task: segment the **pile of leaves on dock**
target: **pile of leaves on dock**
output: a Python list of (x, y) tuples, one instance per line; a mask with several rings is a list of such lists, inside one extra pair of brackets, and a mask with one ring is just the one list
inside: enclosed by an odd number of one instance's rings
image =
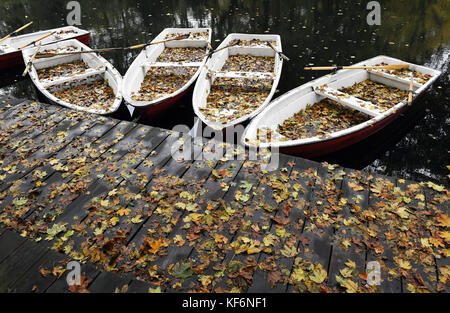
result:
[(215, 79), (208, 96), (206, 106), (200, 110), (208, 120), (224, 124), (228, 123), (243, 116), (247, 115), (253, 112), (261, 106), (267, 98), (270, 93), (272, 86), (272, 80), (257, 79), (228, 78), (220, 77)]
[(37, 70), (38, 76), (40, 80), (53, 80), (58, 78), (62, 76), (69, 76), (82, 73), (89, 69), (89, 66), (82, 60), (77, 60), (72, 62), (61, 64), (52, 67), (44, 68)]
[(147, 72), (139, 91), (137, 94), (132, 95), (132, 99), (136, 101), (153, 101), (166, 95), (172, 94), (181, 88), (194, 76), (198, 69), (197, 67), (151, 67)]
[(386, 85), (369, 80), (365, 80), (365, 81), (355, 84), (349, 87), (345, 87), (338, 90), (340, 91), (360, 99), (366, 101), (370, 102), (379, 107), (382, 112), (386, 111), (403, 101), (407, 98), (407, 91), (398, 89), (398, 88), (386, 86)]
[(305, 110), (301, 110), (292, 117), (284, 121), (278, 128), (278, 133), (291, 140), (311, 138), (316, 136), (323, 138), (332, 133), (346, 129), (368, 121), (370, 117), (357, 111), (345, 107), (329, 99), (325, 99), (313, 105), (308, 105)]
[[(270, 172), (262, 170), (258, 161), (236, 160), (244, 152), (219, 142), (232, 153), (218, 161), (171, 161), (170, 153), (162, 148), (153, 149), (147, 140), (156, 140), (149, 128), (52, 106), (28, 103), (16, 109), (23, 115), (14, 114), (0, 125), (0, 221), (4, 226), (17, 231), (24, 237), (49, 244), (72, 260), (96, 262), (106, 270), (121, 274), (129, 273), (154, 285), (157, 291), (238, 292), (265, 290), (297, 292), (370, 292), (393, 291), (420, 292), (449, 292), (450, 268), (448, 264), (450, 219), (448, 212), (450, 192), (445, 187), (431, 182), (416, 183), (343, 168), (336, 165), (311, 163), (305, 160), (292, 161), (281, 159), (279, 168)], [(381, 285), (368, 286), (374, 273), (367, 268), (369, 261), (378, 261), (381, 273)], [(63, 274), (62, 266), (51, 269), (42, 269), (41, 273)], [(0, 113), (14, 109), (2, 105)], [(206, 152), (211, 150), (210, 143), (203, 146)], [(177, 133), (170, 137), (177, 141)]]
[(227, 60), (222, 68), (222, 71), (252, 72), (274, 72), (275, 59), (272, 57), (256, 56), (241, 54), (237, 54), (239, 55), (229, 56)]
[(109, 109), (114, 102), (116, 97), (114, 92), (107, 80), (99, 79), (92, 82), (70, 86), (53, 90), (49, 90), (52, 95), (59, 99), (71, 104), (90, 109), (105, 110)]
[[(208, 40), (209, 36), (209, 33), (207, 32), (190, 32), (189, 35), (188, 40)], [(166, 35), (167, 36), (163, 39), (166, 40), (176, 38), (187, 35), (187, 33), (173, 33)]]
[[(386, 69), (381, 69), (379, 70), (375, 70), (378, 71), (383, 72), (397, 76), (402, 78), (411, 79), (411, 77), (414, 77), (414, 81), (418, 82), (420, 84), (424, 84), (429, 81), (432, 77), (432, 76), (428, 74), (424, 74), (416, 70), (412, 71), (409, 69), (390, 70)], [(380, 64), (375, 65), (378, 66), (389, 65), (385, 63)]]

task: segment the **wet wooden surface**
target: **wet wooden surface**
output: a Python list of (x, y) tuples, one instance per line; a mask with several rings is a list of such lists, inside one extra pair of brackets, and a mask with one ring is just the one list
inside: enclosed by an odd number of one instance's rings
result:
[[(163, 234), (168, 242), (163, 253), (156, 253), (146, 259), (144, 269), (122, 270), (127, 267), (116, 266), (122, 259), (109, 258), (108, 250), (103, 257), (82, 258), (83, 286), (75, 291), (82, 292), (146, 292), (150, 289), (171, 292), (195, 290), (257, 292), (345, 291), (347, 287), (342, 282), (343, 269), (354, 271), (351, 280), (364, 287), (367, 262), (380, 260), (383, 280), (376, 290), (386, 292), (410, 292), (413, 287), (436, 291), (447, 290), (448, 258), (434, 254), (425, 265), (412, 262), (413, 272), (397, 275), (391, 271), (398, 268), (398, 248), (391, 238), (392, 225), (386, 222), (379, 223), (370, 213), (389, 199), (375, 192), (378, 178), (401, 191), (416, 183), (318, 163), (280, 154), (280, 165), (275, 174), (255, 170), (256, 166), (246, 159), (231, 159), (207, 162), (198, 158), (199, 154), (212, 151), (207, 140), (195, 143), (199, 148), (192, 152), (192, 160), (176, 161), (170, 151), (181, 135), (169, 131), (69, 110), (61, 107), (0, 96), (0, 150), (2, 165), (0, 176), (1, 215), (0, 232), (0, 292), (70, 292), (66, 282), (65, 266), (71, 259), (64, 233), (72, 228), (84, 230), (70, 235), (71, 247), (78, 248), (86, 255), (105, 248), (104, 237), (120, 240), (116, 250), (138, 247), (154, 233)], [(160, 213), (161, 208), (153, 203), (152, 193), (164, 190), (163, 176), (172, 182), (180, 179), (185, 182), (171, 185), (175, 194), (177, 187), (189, 194), (201, 193), (194, 201), (200, 210), (194, 211), (206, 215), (216, 206), (226, 205), (234, 213), (230, 220), (207, 226), (193, 223), (188, 227), (180, 221), (193, 217), (189, 211), (178, 207), (176, 201), (167, 200), (167, 212)], [(448, 214), (448, 201), (422, 184), (416, 194), (425, 194), (408, 204), (414, 212), (433, 210)], [(170, 274), (174, 265), (189, 260), (197, 273), (175, 283), (147, 277), (148, 267)], [(94, 225), (110, 212), (98, 209), (98, 203), (111, 203), (130, 213), (130, 217), (122, 216), (102, 231), (100, 237)], [(247, 253), (236, 253), (236, 246), (226, 247), (226, 243), (239, 243), (247, 238), (257, 241), (257, 246), (267, 238), (276, 238), (276, 243)], [(423, 227), (425, 215), (413, 215), (421, 227), (411, 230), (423, 238), (436, 235), (431, 228)], [(304, 283), (299, 272), (309, 277), (326, 271), (326, 278), (315, 287)], [(217, 251), (212, 251), (199, 243), (208, 236), (216, 240)], [(64, 224), (64, 230), (49, 239), (49, 227)], [(340, 221), (355, 221), (357, 216), (359, 225), (349, 232)], [(279, 193), (284, 184), (290, 193), (279, 201), (273, 195)], [(237, 193), (247, 195), (245, 201), (237, 199)], [(204, 277), (212, 277), (213, 284), (205, 283)], [(108, 268), (102, 258), (115, 265)], [(367, 236), (366, 232), (376, 232), (376, 237)], [(363, 188), (354, 188), (355, 182)], [(122, 191), (121, 198), (114, 198)], [(178, 245), (182, 239), (187, 243)]]

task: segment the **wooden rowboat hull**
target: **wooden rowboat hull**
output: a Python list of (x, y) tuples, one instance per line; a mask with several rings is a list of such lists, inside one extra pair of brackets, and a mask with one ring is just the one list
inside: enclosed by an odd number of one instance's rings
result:
[[(117, 111), (120, 107), (123, 99), (122, 94), (122, 77), (118, 71), (113, 67), (111, 63), (98, 54), (92, 53), (87, 54), (64, 55), (47, 58), (38, 59), (34, 61), (29, 72), (29, 75), (40, 95), (46, 99), (45, 101), (50, 103), (60, 105), (75, 110), (96, 114), (109, 116)], [(78, 85), (90, 83), (101, 80), (108, 84), (114, 95), (113, 101), (106, 106), (96, 105), (84, 105), (77, 102), (58, 98), (51, 90), (62, 90), (74, 87)], [(40, 78), (37, 70), (51, 68), (56, 66), (65, 64), (76, 61), (81, 61), (85, 64), (86, 68), (78, 72), (71, 73), (60, 75)], [(89, 47), (78, 40), (73, 39), (71, 40), (66, 40), (46, 45), (42, 48), (50, 50), (71, 48), (74, 51), (90, 51)], [(22, 51), (24, 63), (28, 63), (32, 55), (34, 55), (36, 48), (29, 48)], [(109, 102), (112, 95), (110, 95)]]
[[(5, 70), (20, 66), (24, 66), (24, 63), (21, 50), (9, 53), (3, 54), (0, 55), (0, 70)], [(82, 43), (88, 46), (90, 45), (90, 33), (88, 33), (73, 38), (71, 39), (76, 39)]]
[[(189, 34), (199, 32), (209, 34), (205, 37), (201, 38), (190, 38), (152, 45), (145, 47), (133, 62), (124, 77), (123, 88), (125, 102), (129, 105), (133, 106), (144, 116), (149, 119), (153, 119), (165, 111), (174, 107), (192, 90), (195, 82), (201, 70), (206, 62), (206, 53), (212, 37), (212, 30), (209, 28), (165, 28), (152, 42), (160, 42), (166, 39), (166, 36), (173, 34)], [(138, 94), (147, 72), (152, 66), (161, 68), (193, 66), (198, 68), (196, 72), (187, 83), (171, 94), (166, 94), (157, 99), (150, 101), (138, 101), (133, 99), (133, 95)], [(167, 48), (202, 48), (205, 52), (205, 56), (202, 61), (196, 62), (183, 61), (181, 62), (157, 62), (158, 56)]]
[(336, 152), (358, 143), (376, 133), (396, 120), (401, 115), (407, 111), (409, 107), (406, 106), (395, 113), (373, 125), (351, 134), (337, 138), (315, 143), (305, 145), (286, 148), (280, 148), (280, 152), (286, 154), (307, 158), (314, 158), (324, 156), (334, 152)]
[[(384, 110), (371, 103), (339, 91), (340, 88), (350, 86), (368, 80), (376, 82), (405, 91), (409, 90), (411, 81), (410, 77), (399, 76), (394, 73), (388, 72), (367, 71), (363, 69), (347, 70), (341, 70), (335, 74), (322, 77), (298, 87), (277, 98), (259, 115), (248, 125), (241, 140), (244, 145), (251, 147), (279, 149), (282, 153), (309, 158), (319, 157), (333, 153), (358, 143), (376, 133), (395, 121), (398, 117), (402, 115), (416, 102), (419, 97), (425, 93), (441, 74), (440, 71), (386, 56), (378, 56), (355, 65), (368, 65), (373, 66), (379, 64), (407, 64), (409, 69), (427, 76), (428, 80), (420, 80), (415, 76), (413, 83), (413, 89), (416, 95), (412, 103), (408, 104), (406, 99)], [(353, 110), (357, 110), (367, 115), (366, 121), (348, 128), (327, 133), (326, 136), (292, 139), (284, 137), (278, 133), (278, 126), (298, 112), (305, 109), (309, 105), (313, 105), (327, 98)], [(270, 129), (272, 141), (259, 137), (261, 129)]]

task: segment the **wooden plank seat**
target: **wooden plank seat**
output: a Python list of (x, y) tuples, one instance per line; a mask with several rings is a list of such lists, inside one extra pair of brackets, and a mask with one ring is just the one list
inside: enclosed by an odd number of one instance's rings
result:
[(314, 91), (319, 95), (339, 103), (345, 106), (363, 113), (373, 117), (376, 117), (383, 114), (383, 110), (379, 107), (369, 102), (359, 99), (348, 94), (344, 93), (332, 88), (326, 87), (317, 87)]
[(106, 66), (105, 68), (104, 66), (97, 69), (90, 68), (85, 71), (81, 73), (74, 74), (67, 76), (61, 76), (55, 79), (49, 80), (51, 79), (43, 80), (41, 81), (42, 85), (46, 90), (47, 88), (68, 83), (88, 78), (95, 76), (102, 76), (106, 71)]

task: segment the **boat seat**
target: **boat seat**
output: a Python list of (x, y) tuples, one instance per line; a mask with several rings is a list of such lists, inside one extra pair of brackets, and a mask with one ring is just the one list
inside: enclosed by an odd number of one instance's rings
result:
[(106, 67), (101, 67), (103, 68), (95, 69), (89, 69), (81, 73), (73, 75), (67, 76), (63, 76), (56, 78), (58, 79), (50, 80), (42, 80), (40, 81), (43, 87), (46, 89), (50, 87), (60, 85), (74, 81), (87, 78), (92, 76), (103, 75), (106, 71)]
[[(409, 86), (411, 78), (407, 78), (398, 76), (393, 74), (388, 73), (381, 70), (375, 70), (369, 69), (371, 70), (367, 70), (370, 74), (382, 77), (390, 80), (399, 82), (405, 84)], [(414, 81), (413, 85), (415, 88), (419, 88), (423, 86), (423, 85), (417, 82), (417, 78), (415, 78)]]
[(255, 79), (274, 80), (276, 77), (275, 73), (268, 72), (245, 72), (225, 71), (211, 71), (211, 74), (212, 72), (214, 78), (228, 78), (249, 79)]
[(199, 67), (203, 65), (203, 62), (152, 62), (154, 63), (149, 62), (145, 62), (140, 66), (145, 67)]
[(380, 107), (377, 106), (370, 102), (365, 101), (357, 98), (350, 95), (328, 87), (318, 87), (313, 91), (317, 94), (339, 103), (345, 106), (363, 113), (373, 117), (376, 117), (384, 113), (383, 112)]

